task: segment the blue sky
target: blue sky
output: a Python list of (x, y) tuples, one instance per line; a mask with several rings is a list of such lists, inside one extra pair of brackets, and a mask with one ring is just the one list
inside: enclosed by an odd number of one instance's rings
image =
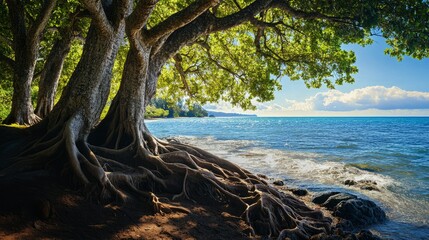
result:
[[(356, 64), (360, 71), (354, 76), (356, 80), (354, 84), (347, 84), (337, 87), (333, 91), (326, 88), (314, 89), (307, 89), (302, 81), (291, 81), (286, 78), (282, 79), (283, 89), (275, 93), (275, 100), (267, 103), (256, 103), (258, 110), (253, 112), (261, 116), (400, 116), (429, 116), (429, 59), (417, 60), (406, 56), (400, 63), (397, 59), (384, 54), (384, 50), (387, 46), (382, 38), (377, 38), (373, 44), (365, 47), (355, 45), (344, 47), (354, 51), (357, 58)], [(213, 110), (229, 112), (243, 112), (237, 108), (233, 108), (228, 104), (219, 102), (219, 104), (207, 106), (208, 110)]]

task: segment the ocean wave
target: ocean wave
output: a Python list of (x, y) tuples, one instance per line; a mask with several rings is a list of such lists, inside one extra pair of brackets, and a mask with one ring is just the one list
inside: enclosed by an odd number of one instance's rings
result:
[[(412, 196), (406, 193), (407, 186), (400, 182), (390, 177), (380, 173), (380, 169), (369, 164), (347, 164), (336, 160), (330, 161), (328, 156), (316, 153), (284, 150), (265, 148), (259, 141), (239, 140), (219, 140), (209, 136), (205, 137), (181, 136), (174, 139), (184, 143), (199, 147), (234, 163), (253, 172), (263, 174), (273, 178), (279, 178), (285, 180), (287, 184), (294, 185), (297, 187), (307, 187), (318, 186), (317, 189), (324, 190), (320, 185), (346, 189), (364, 195), (377, 201), (386, 207), (390, 218), (402, 221), (408, 221), (420, 224), (429, 224), (429, 215), (428, 202), (424, 200), (417, 200)], [(368, 182), (375, 183), (376, 187), (376, 191), (362, 188), (358, 185), (345, 185), (346, 180), (357, 182)]]

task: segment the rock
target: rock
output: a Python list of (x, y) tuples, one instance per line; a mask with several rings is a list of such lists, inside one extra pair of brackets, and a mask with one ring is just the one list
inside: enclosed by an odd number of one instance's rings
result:
[(306, 196), (308, 193), (308, 191), (304, 189), (292, 189), (291, 191), (294, 195), (299, 196)]
[(354, 226), (367, 226), (373, 224), (382, 222), (386, 220), (386, 215), (384, 211), (372, 201), (359, 198), (351, 199), (341, 201), (338, 205), (334, 207), (333, 211), (334, 211), (333, 215), (344, 219), (348, 220), (353, 223)]
[(357, 182), (353, 180), (345, 180), (344, 184), (350, 186), (352, 186), (356, 184)]
[(360, 227), (382, 222), (386, 219), (386, 215), (384, 211), (372, 201), (364, 199), (359, 198), (353, 194), (336, 192), (324, 192), (326, 193), (321, 193), (314, 197), (312, 201), (315, 203), (325, 207), (330, 210), (333, 211), (333, 215), (342, 219), (341, 221), (344, 226), (338, 226), (344, 229), (347, 229), (359, 226)]
[(331, 196), (322, 204), (321, 205), (329, 209), (329, 210), (333, 210), (340, 202), (346, 201), (348, 200), (357, 198), (356, 196), (348, 193), (339, 193)]
[(371, 186), (363, 186), (359, 188), (363, 189), (361, 190), (376, 191), (380, 191), (377, 187)]
[(330, 196), (340, 193), (341, 192), (324, 192), (316, 194), (315, 195), (312, 200), (313, 203), (320, 204), (324, 203)]
[(357, 181), (353, 180), (345, 180), (344, 184), (348, 186), (355, 186), (360, 188), (361, 189), (371, 191), (380, 191), (376, 186), (377, 184), (378, 183), (372, 180), (361, 180)]
[(357, 239), (360, 240), (381, 240), (381, 238), (371, 233), (370, 231), (366, 230), (362, 230), (357, 234), (356, 235)]
[(275, 185), (280, 186), (284, 186), (284, 182), (281, 180), (277, 180), (272, 183)]
[(363, 184), (377, 185), (377, 182), (376, 182), (372, 180), (359, 180), (358, 183)]

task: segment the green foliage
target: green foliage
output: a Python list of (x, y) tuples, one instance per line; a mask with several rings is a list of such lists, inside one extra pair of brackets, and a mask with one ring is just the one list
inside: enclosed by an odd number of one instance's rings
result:
[(174, 103), (172, 102), (168, 102), (167, 100), (159, 98), (156, 98), (152, 100), (150, 105), (146, 108), (146, 112), (150, 117), (150, 113), (147, 112), (149, 111), (153, 111), (154, 107), (156, 109), (164, 109), (166, 112), (168, 114), (163, 117), (173, 118), (178, 117), (204, 117), (208, 116), (208, 112), (204, 109), (203, 109), (201, 105), (197, 104), (194, 104), (190, 106), (188, 106), (183, 102), (185, 101), (179, 100), (180, 101)]
[[(255, 109), (252, 103), (273, 100), (275, 91), (281, 89), (279, 78), (286, 76), (293, 80), (302, 80), (307, 87), (316, 88), (323, 86), (333, 88), (337, 85), (354, 82), (353, 76), (358, 70), (355, 65), (356, 58), (353, 52), (341, 49), (344, 44), (355, 43), (365, 46), (372, 43), (372, 36), (377, 35), (385, 37), (390, 47), (385, 52), (400, 59), (405, 55), (420, 59), (429, 57), (429, 2), (424, 0), (374, 0), (350, 1), (290, 0), (292, 1), (278, 1), (284, 3), (296, 13), (279, 8), (271, 8), (255, 16), (252, 20), (230, 29), (201, 36), (198, 40), (183, 47), (175, 57), (167, 62), (162, 71), (158, 84), (157, 97), (167, 100), (163, 103), (155, 101), (155, 107), (170, 111), (168, 117), (185, 116), (183, 112), (209, 102), (226, 101), (246, 109)], [(59, 1), (49, 21), (48, 29), (59, 29), (70, 27), (70, 16), (81, 6), (78, 0)], [(176, 12), (186, 8), (193, 0), (175, 0), (173, 1), (159, 1), (148, 21), (147, 30), (152, 28)], [(12, 94), (12, 68), (0, 61), (0, 119), (9, 107)], [(6, 4), (0, 4), (0, 54), (14, 60), (14, 52), (10, 45), (2, 39), (13, 39)], [(65, 62), (58, 89), (57, 99), (71, 75), (82, 53), (82, 41), (75, 40)], [(228, 0), (209, 10), (215, 17), (222, 18), (238, 12), (254, 2), (250, 0)], [(124, 64), (128, 50), (128, 42), (121, 47), (115, 62), (109, 100), (104, 112), (119, 88)], [(36, 72), (40, 71), (53, 43), (61, 36), (60, 32), (50, 30), (44, 32), (40, 48), (40, 55)], [(41, 1), (26, 1), (25, 5), (28, 19), (36, 17), (41, 5)], [(89, 18), (83, 18), (78, 23), (78, 31), (83, 38), (89, 26)], [(150, 109), (148, 113), (157, 111)]]
[(145, 118), (163, 118), (168, 116), (169, 114), (169, 110), (165, 110), (161, 108), (156, 108), (156, 107), (152, 105), (149, 105), (146, 107)]
[(187, 117), (206, 117), (208, 116), (208, 112), (203, 108), (202, 107), (202, 106), (198, 104), (194, 104), (189, 110), (186, 114)]
[[(380, 28), (392, 47), (386, 52), (399, 58), (403, 55), (409, 55), (419, 59), (428, 56), (429, 42), (429, 12), (428, 2), (415, 0), (403, 1), (375, 1), (371, 0), (357, 1), (313, 1), (295, 0), (288, 3), (297, 12), (306, 16), (300, 18), (292, 17), (282, 9), (274, 8), (259, 14), (254, 20), (228, 30), (204, 36), (194, 43), (181, 49), (178, 56), (164, 67), (158, 86), (158, 96), (174, 102), (188, 95), (188, 104), (214, 102), (222, 100), (245, 109), (254, 109), (252, 101), (262, 102), (272, 100), (273, 92), (281, 88), (278, 79), (286, 75), (293, 80), (303, 80), (308, 88), (319, 88), (324, 85), (330, 89), (338, 85), (355, 82), (353, 76), (358, 70), (354, 64), (356, 60), (355, 53), (341, 49), (344, 44), (355, 43), (364, 46), (372, 43), (371, 36)], [(254, 1), (224, 1), (216, 9), (216, 17), (224, 17), (236, 12), (252, 3)], [(177, 69), (178, 64), (184, 74)]]
[(380, 27), (382, 31), (382, 36), (386, 38), (388, 43), (391, 47), (384, 52), (401, 60), (404, 55), (407, 55), (417, 59), (421, 59), (429, 57), (429, 2), (427, 1), (409, 0), (404, 2), (397, 0), (390, 4), (386, 5), (387, 12), (380, 24)]
[(0, 121), (6, 118), (10, 110), (11, 102), (11, 94), (13, 90), (11, 84), (0, 84)]

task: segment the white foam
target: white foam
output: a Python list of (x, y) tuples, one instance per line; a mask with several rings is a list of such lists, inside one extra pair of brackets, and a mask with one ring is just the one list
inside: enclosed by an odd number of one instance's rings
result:
[[(429, 213), (428, 202), (422, 200), (418, 201), (409, 196), (399, 193), (407, 187), (389, 177), (381, 174), (360, 169), (356, 167), (339, 162), (325, 160), (329, 157), (320, 154), (305, 152), (290, 151), (262, 148), (259, 142), (244, 140), (217, 140), (212, 137), (198, 137), (182, 136), (174, 138), (182, 142), (196, 146), (201, 148), (235, 163), (244, 168), (256, 173), (261, 173), (273, 178), (289, 179), (298, 186), (303, 183), (320, 184), (352, 190), (360, 193), (378, 201), (387, 208), (389, 217), (400, 221), (408, 221), (420, 224), (429, 224)], [(352, 180), (356, 181), (365, 180), (376, 181), (376, 187), (381, 191), (373, 191), (363, 190), (355, 186), (348, 186), (344, 185), (345, 180)]]

